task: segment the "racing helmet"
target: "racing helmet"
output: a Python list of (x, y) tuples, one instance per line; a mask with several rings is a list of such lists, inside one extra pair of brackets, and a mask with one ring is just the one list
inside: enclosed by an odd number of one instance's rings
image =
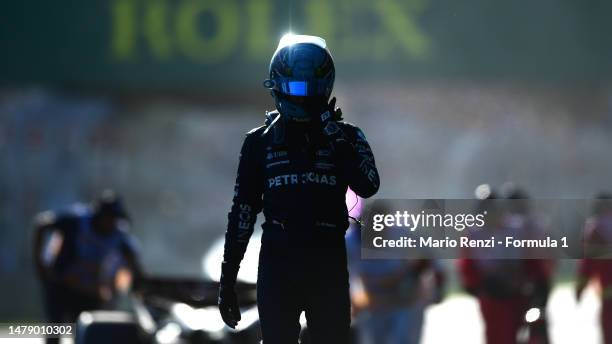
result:
[(327, 47), (324, 39), (316, 36), (287, 34), (282, 37), (269, 65), (269, 79), (264, 80), (264, 87), (270, 89), (275, 100), (277, 110), (284, 116), (297, 121), (309, 121), (315, 111), (326, 105), (332, 92), (335, 76), (335, 69), (332, 57)]

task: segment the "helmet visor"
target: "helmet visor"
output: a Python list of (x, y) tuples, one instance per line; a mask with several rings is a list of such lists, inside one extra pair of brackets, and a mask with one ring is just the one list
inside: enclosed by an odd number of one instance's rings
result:
[(286, 95), (291, 96), (297, 96), (306, 97), (315, 96), (319, 97), (328, 95), (328, 91), (327, 88), (330, 84), (323, 80), (303, 81), (298, 81), (284, 78), (280, 78), (275, 80), (272, 86), (269, 88)]
[(292, 96), (308, 96), (308, 83), (305, 81), (290, 81), (286, 83), (288, 92), (285, 93)]

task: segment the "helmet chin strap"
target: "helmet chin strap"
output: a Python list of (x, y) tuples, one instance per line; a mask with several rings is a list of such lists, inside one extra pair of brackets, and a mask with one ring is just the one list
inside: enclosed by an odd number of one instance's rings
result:
[[(291, 104), (288, 100), (284, 100), (279, 97), (275, 92), (271, 92), (272, 95), (275, 101), (276, 107), (280, 114), (290, 121), (298, 123), (307, 123), (311, 122), (312, 118), (311, 114), (303, 116), (291, 115), (292, 109), (286, 107), (293, 106), (298, 109), (301, 108), (297, 105), (289, 105)], [(302, 108), (301, 111), (307, 114), (307, 110)]]
[(290, 117), (291, 120), (295, 122), (302, 123), (309, 123), (311, 122), (311, 118), (309, 117), (299, 118), (301, 117)]

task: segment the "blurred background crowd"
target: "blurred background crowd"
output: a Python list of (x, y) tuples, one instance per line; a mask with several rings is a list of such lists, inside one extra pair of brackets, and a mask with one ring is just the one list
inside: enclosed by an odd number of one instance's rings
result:
[[(184, 0), (36, 1), (3, 2), (0, 23), (0, 273), (0, 321), (42, 319), (41, 299), (32, 261), (33, 218), (40, 210), (61, 208), (76, 201), (93, 199), (105, 187), (120, 191), (132, 215), (132, 232), (140, 241), (143, 267), (151, 274), (202, 277), (202, 257), (225, 230), (240, 146), (245, 132), (263, 123), (265, 110), (271, 110), (274, 102), (262, 85), (270, 57), (280, 37), (288, 31), (324, 36), (336, 62), (337, 80), (334, 93), (346, 119), (364, 129), (375, 154), (382, 181), (379, 198), (472, 198), (476, 184), (500, 185), (510, 179), (523, 187), (534, 198), (590, 198), (602, 190), (612, 190), (610, 148), (612, 144), (612, 77), (611, 4), (604, 1), (574, 1), (398, 0), (370, 1)], [(575, 275), (575, 261), (557, 263), (555, 281), (567, 281)], [(460, 291), (452, 262), (446, 262), (449, 290)]]

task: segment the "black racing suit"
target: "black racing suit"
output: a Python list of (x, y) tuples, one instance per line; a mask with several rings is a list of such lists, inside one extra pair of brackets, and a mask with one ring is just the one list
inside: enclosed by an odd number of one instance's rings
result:
[(265, 217), (259, 263), (257, 297), (264, 344), (296, 343), (300, 332), (299, 315), (304, 310), (312, 343), (347, 343), (350, 324), (350, 301), (344, 235), (348, 225), (348, 214), (345, 201), (347, 186), (364, 199), (374, 195), (379, 187), (379, 178), (372, 152), (361, 130), (353, 125), (342, 122), (337, 123), (347, 139), (343, 146), (335, 145), (313, 126), (298, 125), (281, 118), (270, 124), (278, 112), (269, 113), (267, 125), (251, 130), (246, 136), (241, 152), (234, 197), (225, 238), (224, 262), (237, 267), (243, 257), (258, 214), (262, 209)]

